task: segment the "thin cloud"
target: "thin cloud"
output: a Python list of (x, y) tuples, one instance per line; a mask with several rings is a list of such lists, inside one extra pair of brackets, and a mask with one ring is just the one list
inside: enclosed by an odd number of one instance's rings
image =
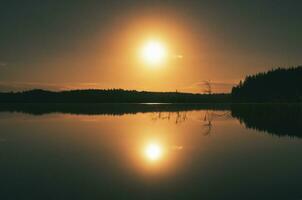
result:
[(0, 91), (4, 91), (8, 92), (13, 91), (21, 91), (33, 89), (39, 89), (56, 90), (61, 90), (65, 87), (57, 84), (52, 84), (33, 82), (0, 82)]
[(178, 55), (173, 55), (173, 58), (176, 59), (183, 59), (184, 56), (180, 54), (176, 54)]
[[(236, 83), (226, 82), (222, 82), (210, 81), (212, 88), (213, 91), (211, 92), (218, 93), (226, 93), (230, 92), (232, 87), (236, 85)], [(181, 88), (183, 90), (187, 91), (204, 92), (207, 86), (206, 87), (205, 81), (200, 81), (196, 82), (191, 84), (191, 85)]]
[(51, 83), (31, 82), (0, 82), (0, 91), (8, 92), (13, 91), (22, 91), (34, 89), (42, 89), (56, 91), (68, 90), (81, 89), (102, 89), (101, 84), (99, 83), (63, 83), (59, 84)]
[(4, 62), (1, 62), (0, 60), (0, 68), (3, 68), (8, 66), (8, 63)]

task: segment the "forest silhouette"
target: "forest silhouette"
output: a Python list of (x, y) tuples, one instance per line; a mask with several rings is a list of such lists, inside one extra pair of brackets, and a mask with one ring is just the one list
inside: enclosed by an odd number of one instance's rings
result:
[(262, 73), (259, 73), (255, 75), (247, 76), (243, 82), (242, 81), (236, 86), (232, 88), (232, 101), (235, 102), (259, 103), (266, 102), (302, 102), (302, 66), (298, 66), (290, 68), (287, 69), (283, 68), (279, 68)]
[(248, 76), (236, 86), (232, 88), (231, 94), (223, 93), (212, 93), (212, 87), (210, 82), (207, 82), (207, 91), (203, 94), (198, 93), (168, 92), (154, 92), (118, 89), (91, 89), (81, 90), (59, 91), (50, 91), (38, 89), (20, 92), (0, 92), (0, 103), (232, 103), (286, 103), (291, 103), (302, 102), (302, 66), (296, 66), (298, 67), (286, 68), (279, 68), (253, 75)]
[(190, 93), (170, 92), (152, 92), (129, 90), (116, 89), (100, 90), (96, 89), (63, 91), (56, 92), (43, 90), (40, 89), (30, 90), (31, 91), (18, 92), (0, 93), (0, 103), (223, 103), (231, 101), (229, 94), (194, 94)]

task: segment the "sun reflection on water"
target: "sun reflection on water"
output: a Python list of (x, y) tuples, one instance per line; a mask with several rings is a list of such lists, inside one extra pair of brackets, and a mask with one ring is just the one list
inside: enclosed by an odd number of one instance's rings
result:
[(162, 157), (163, 151), (162, 147), (159, 144), (155, 143), (151, 143), (147, 145), (145, 149), (145, 154), (148, 160), (152, 161), (156, 161), (158, 160)]

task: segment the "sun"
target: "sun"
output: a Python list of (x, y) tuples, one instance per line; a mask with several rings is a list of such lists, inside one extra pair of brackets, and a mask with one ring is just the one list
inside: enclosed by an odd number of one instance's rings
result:
[(141, 55), (143, 59), (147, 64), (154, 65), (158, 65), (164, 62), (167, 53), (166, 50), (165, 46), (160, 42), (155, 40), (151, 40), (153, 41), (148, 41), (143, 47), (141, 53)]
[(162, 154), (162, 150), (161, 146), (160, 146), (157, 144), (149, 144), (145, 149), (145, 154), (148, 159), (152, 161), (155, 161), (161, 158)]

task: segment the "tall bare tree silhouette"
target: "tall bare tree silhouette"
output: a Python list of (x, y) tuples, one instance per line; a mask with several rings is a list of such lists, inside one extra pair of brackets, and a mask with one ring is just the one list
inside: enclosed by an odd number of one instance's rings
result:
[(212, 85), (210, 81), (210, 80), (206, 81), (203, 81), (203, 82), (205, 86), (204, 94), (205, 93), (211, 95), (212, 93)]

